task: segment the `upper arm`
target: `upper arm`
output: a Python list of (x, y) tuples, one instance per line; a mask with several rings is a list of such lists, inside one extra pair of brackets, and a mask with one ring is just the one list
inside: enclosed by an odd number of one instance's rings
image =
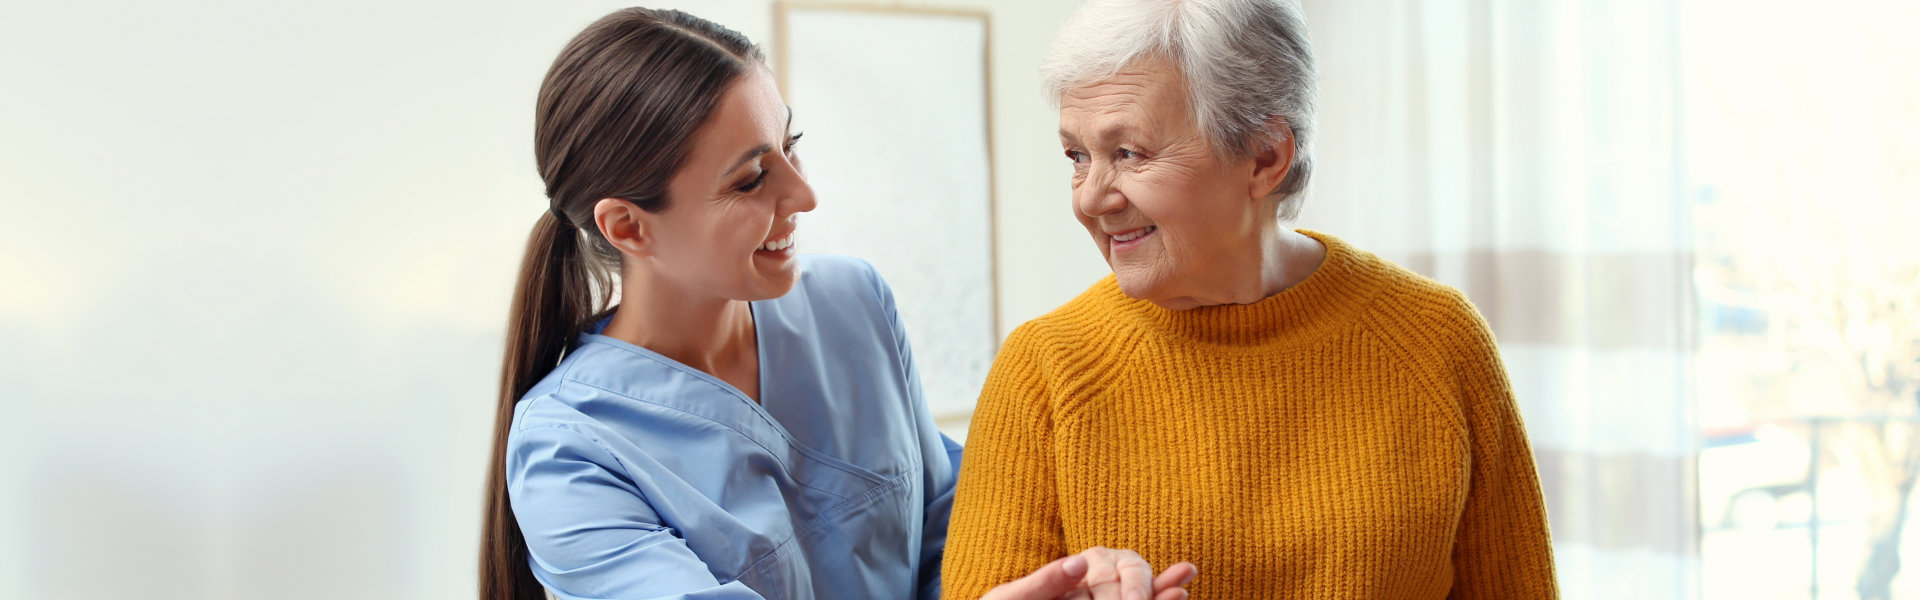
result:
[(890, 332), (897, 351), (899, 352), (910, 376), (913, 369), (912, 353), (903, 322), (899, 315), (895, 298), (890, 286), (870, 263), (856, 258), (847, 258), (853, 262), (865, 277)]
[(921, 598), (936, 599), (942, 596), (941, 570), (943, 566), (958, 473), (963, 451), (960, 445), (944, 434), (934, 433), (939, 441), (939, 454), (924, 457), (928, 490), (922, 529), (921, 554), (919, 558), (920, 576), (916, 586)]
[(1461, 391), (1462, 412), (1467, 424), (1471, 462), (1468, 496), (1457, 531), (1454, 558), (1456, 577), (1452, 598), (1555, 598), (1557, 591), (1545, 506), (1534, 459), (1514, 394), (1491, 334), (1475, 312), (1474, 318), (1453, 363), (1453, 375)]
[(515, 517), (525, 538), (536, 575), (559, 598), (687, 598), (744, 599), (760, 597), (738, 581), (722, 585), (675, 531), (663, 524), (615, 455), (579, 432), (559, 427), (532, 427), (515, 431), (510, 441), (507, 462), (509, 492)]
[(1032, 324), (1017, 329), (996, 359), (970, 424), (966, 459), (962, 462), (948, 538), (943, 576), (948, 598), (976, 598), (1000, 583), (1016, 579), (1066, 554), (1056, 498), (1052, 462), (1049, 398)]
[(855, 258), (850, 258), (864, 275), (897, 355), (909, 410), (914, 417), (913, 427), (917, 428), (923, 475), (925, 505), (921, 533), (920, 576), (916, 586), (921, 598), (936, 598), (942, 595), (941, 569), (943, 565), (962, 449), (960, 445), (937, 431), (919, 377), (911, 346), (891, 288), (872, 265)]

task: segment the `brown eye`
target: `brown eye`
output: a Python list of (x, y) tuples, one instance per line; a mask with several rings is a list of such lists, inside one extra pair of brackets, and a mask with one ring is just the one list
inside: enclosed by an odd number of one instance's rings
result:
[(741, 192), (751, 192), (762, 186), (768, 175), (767, 171), (761, 170), (754, 178), (736, 189)]

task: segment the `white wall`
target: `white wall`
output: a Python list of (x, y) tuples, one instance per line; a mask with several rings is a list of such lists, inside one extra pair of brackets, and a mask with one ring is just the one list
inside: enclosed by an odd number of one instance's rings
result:
[[(9, 3), (0, 22), (0, 410), (0, 598), (471, 598), (481, 490), (504, 314), (526, 230), (545, 205), (530, 149), (532, 101), (545, 67), (569, 37), (618, 3), (582, 2), (147, 2)], [(1037, 92), (1037, 66), (1052, 33), (1076, 2), (955, 0), (941, 5), (991, 10), (994, 138), (1003, 330), (1059, 305), (1106, 271), (1070, 214), (1052, 113)], [(765, 0), (666, 3), (727, 24), (772, 47), (772, 7)]]

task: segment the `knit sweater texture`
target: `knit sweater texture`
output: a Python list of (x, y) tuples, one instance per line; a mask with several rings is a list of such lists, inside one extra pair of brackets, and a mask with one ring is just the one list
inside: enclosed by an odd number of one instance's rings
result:
[(1158, 570), (1189, 560), (1201, 573), (1188, 588), (1195, 599), (1541, 599), (1558, 597), (1547, 520), (1534, 462), (1510, 385), (1487, 324), (1463, 294), (1324, 234), (1302, 231), (1327, 246), (1325, 262), (1300, 284), (1255, 303), (1172, 311), (1123, 295), (1111, 274), (1057, 310), (1018, 327), (1003, 345), (982, 392), (967, 440), (943, 567), (945, 598), (974, 599), (1057, 558), (1095, 546), (1135, 550)]

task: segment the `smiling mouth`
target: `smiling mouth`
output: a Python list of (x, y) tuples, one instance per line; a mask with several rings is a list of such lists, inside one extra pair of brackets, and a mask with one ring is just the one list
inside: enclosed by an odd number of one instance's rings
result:
[(793, 246), (794, 242), (794, 236), (791, 232), (784, 237), (764, 243), (758, 250), (768, 252), (779, 252), (787, 249)]
[(1148, 226), (1146, 227), (1132, 230), (1118, 234), (1111, 235), (1110, 238), (1115, 244), (1124, 244), (1138, 240), (1145, 237), (1157, 230), (1157, 226)]

